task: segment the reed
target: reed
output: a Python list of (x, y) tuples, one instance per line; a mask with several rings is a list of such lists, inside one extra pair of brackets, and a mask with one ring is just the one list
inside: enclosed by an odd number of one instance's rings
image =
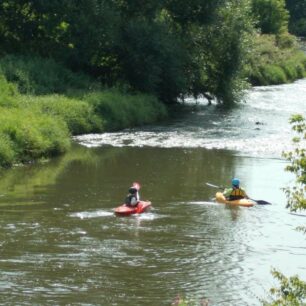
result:
[(151, 123), (166, 117), (167, 113), (166, 107), (153, 96), (142, 94), (137, 94), (133, 95), (120, 93), (117, 89), (110, 90), (91, 93), (83, 98), (94, 108), (95, 112), (105, 120), (105, 126), (106, 130), (116, 130), (129, 127)]
[(78, 99), (56, 94), (52, 95), (40, 96), (21, 96), (19, 105), (35, 112), (48, 115), (54, 118), (58, 118), (65, 122), (71, 134), (76, 135), (94, 132), (102, 132), (104, 129), (104, 120), (96, 114), (95, 115), (93, 107), (85, 101)]
[(288, 83), (304, 77), (306, 76), (306, 55), (301, 51), (299, 49), (297, 41), (291, 36), (288, 34), (277, 37), (272, 35), (261, 35), (256, 38), (254, 50), (250, 58), (247, 76), (253, 85), (272, 85)]
[(23, 55), (6, 55), (0, 59), (0, 69), (8, 81), (16, 84), (19, 92), (25, 94), (38, 94), (36, 95), (55, 93), (64, 93), (70, 90), (88, 90), (94, 86), (96, 86), (95, 82), (87, 75), (80, 73), (75, 73), (73, 72), (51, 59), (44, 59), (39, 57)]
[(70, 145), (69, 131), (65, 122), (59, 119), (50, 116), (46, 114), (42, 114), (29, 109), (13, 108), (9, 109), (1, 107), (0, 110), (0, 166), (10, 166), (14, 163), (24, 163), (44, 157), (49, 157), (57, 155), (66, 151)]
[(120, 129), (154, 122), (163, 118), (167, 115), (166, 107), (152, 96), (143, 94), (130, 94), (117, 89), (104, 90), (85, 76), (74, 74), (52, 61), (35, 58), (31, 59), (23, 56), (7, 56), (0, 60), (0, 167), (9, 167), (17, 163), (23, 163), (60, 154), (68, 150), (70, 143), (70, 136), (74, 135)]

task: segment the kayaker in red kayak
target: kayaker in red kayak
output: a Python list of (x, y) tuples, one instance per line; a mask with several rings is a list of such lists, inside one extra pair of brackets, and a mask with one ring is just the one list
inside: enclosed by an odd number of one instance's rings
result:
[(245, 198), (247, 199), (249, 198), (244, 189), (240, 187), (240, 180), (237, 178), (233, 178), (232, 181), (232, 187), (230, 188), (226, 188), (223, 193), (226, 199), (230, 201), (237, 200)]
[(128, 192), (129, 192), (126, 197), (125, 202), (126, 205), (132, 207), (136, 207), (140, 200), (139, 190), (140, 188), (140, 184), (136, 182), (134, 182), (132, 186), (129, 188)]

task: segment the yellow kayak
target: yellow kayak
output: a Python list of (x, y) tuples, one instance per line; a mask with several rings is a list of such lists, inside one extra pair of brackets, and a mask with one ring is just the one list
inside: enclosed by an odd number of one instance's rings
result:
[(219, 203), (232, 205), (248, 207), (251, 207), (255, 205), (255, 202), (249, 199), (242, 199), (230, 201), (225, 198), (223, 194), (224, 193), (218, 192), (216, 194), (216, 201)]

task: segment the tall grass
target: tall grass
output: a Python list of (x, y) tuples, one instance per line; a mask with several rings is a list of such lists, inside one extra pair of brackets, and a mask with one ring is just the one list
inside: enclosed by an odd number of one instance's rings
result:
[(62, 153), (69, 149), (71, 135), (120, 129), (154, 122), (163, 118), (167, 115), (166, 107), (152, 96), (140, 94), (133, 94), (122, 93), (118, 89), (104, 90), (85, 76), (74, 74), (51, 60), (13, 56), (6, 56), (0, 60), (0, 167), (9, 167), (15, 163), (26, 162), (44, 157), (48, 157)]
[(80, 100), (75, 98), (68, 97), (61, 95), (53, 94), (55, 95), (37, 96), (23, 96), (19, 97), (20, 103), (18, 104), (25, 108), (48, 115), (54, 118), (59, 118), (64, 121), (67, 125), (69, 130), (72, 135), (76, 135), (93, 132), (100, 132), (104, 130), (104, 120), (95, 113), (93, 107), (85, 101)]
[(306, 77), (306, 56), (299, 48), (294, 38), (288, 34), (278, 37), (271, 35), (262, 35), (257, 37), (255, 43), (255, 47), (249, 63), (249, 68), (248, 77), (253, 85), (263, 85), (280, 84), (292, 82), (300, 78)]
[(27, 94), (38, 94), (36, 95), (55, 93), (64, 93), (70, 90), (86, 90), (98, 85), (88, 76), (81, 73), (74, 73), (57, 63), (51, 59), (43, 59), (39, 57), (22, 55), (6, 55), (0, 59), (0, 69), (8, 81), (16, 84), (20, 93)]
[(96, 92), (91, 93), (84, 97), (87, 102), (94, 107), (95, 112), (105, 120), (105, 128), (108, 130), (116, 130), (154, 122), (163, 118), (167, 115), (166, 107), (153, 96), (143, 94), (131, 95), (120, 93), (117, 89), (112, 90)]
[(2, 107), (0, 110), (0, 166), (10, 166), (14, 163), (19, 162), (27, 162), (37, 158), (54, 156), (66, 151), (70, 144), (69, 135), (69, 131), (65, 122), (44, 114), (39, 113), (24, 109), (14, 108), (7, 109)]
[(10, 107), (17, 106), (17, 101), (15, 98), (18, 94), (18, 92), (15, 85), (8, 82), (4, 76), (0, 74), (0, 106), (6, 107)]

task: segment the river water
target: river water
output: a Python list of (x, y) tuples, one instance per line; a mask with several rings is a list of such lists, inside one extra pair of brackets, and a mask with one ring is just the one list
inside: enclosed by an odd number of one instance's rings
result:
[[(269, 288), (277, 284), (270, 272), (273, 267), (289, 276), (296, 274), (306, 280), (306, 244), (304, 235), (294, 230), (296, 226), (305, 225), (306, 217), (291, 214), (285, 207), (287, 201), (281, 188), (292, 182), (294, 176), (284, 171), (286, 163), (281, 157), (282, 151), (291, 149), (292, 132), (288, 120), (292, 113), (305, 113), (306, 79), (289, 85), (254, 88), (246, 95), (245, 102), (231, 110), (225, 110), (215, 105), (206, 105), (205, 101), (186, 101), (186, 106), (190, 111), (177, 116), (168, 123), (106, 134), (76, 137), (73, 149), (64, 156), (46, 163), (19, 167), (2, 172), (0, 178), (0, 305), (170, 305), (178, 294), (197, 301), (207, 297), (212, 305), (260, 305), (260, 299), (267, 298)], [(206, 181), (218, 185), (228, 185), (233, 176), (239, 177), (251, 198), (267, 200), (273, 205), (234, 208), (214, 203), (213, 198), (217, 189), (207, 186)], [(138, 216), (116, 217), (112, 209), (120, 204), (133, 180), (142, 184), (141, 197), (152, 201), (153, 207), (150, 212)]]

